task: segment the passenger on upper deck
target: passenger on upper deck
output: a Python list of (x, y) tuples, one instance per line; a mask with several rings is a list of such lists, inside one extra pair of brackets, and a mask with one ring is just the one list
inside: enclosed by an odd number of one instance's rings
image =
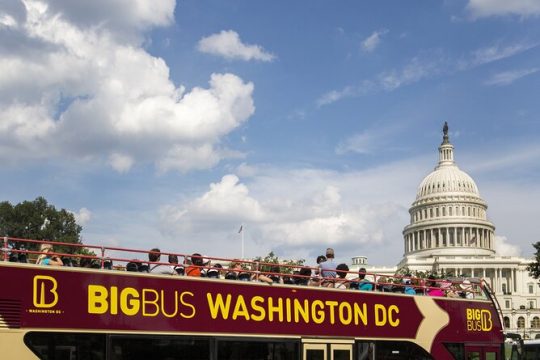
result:
[(335, 282), (335, 288), (342, 289), (348, 289), (350, 285), (350, 282), (346, 279), (347, 273), (348, 275), (349, 268), (346, 264), (342, 263), (338, 265), (337, 265), (336, 269), (337, 275), (338, 276)]
[(195, 277), (200, 277), (201, 275), (201, 268), (203, 265), (203, 259), (202, 255), (198, 253), (194, 253), (191, 257), (191, 265), (188, 266), (185, 270), (185, 275)]
[(446, 295), (444, 293), (439, 286), (439, 285), (435, 280), (435, 276), (433, 275), (428, 276), (429, 281), (425, 284), (427, 285), (426, 294), (426, 295), (431, 296), (435, 296), (437, 297)]
[(184, 275), (184, 267), (178, 264), (178, 256), (174, 254), (169, 254), (168, 259), (169, 264), (173, 271), (179, 275)]
[(334, 279), (336, 276), (336, 265), (334, 261), (334, 250), (331, 248), (327, 248), (326, 252), (326, 256), (327, 260), (324, 262), (320, 262), (319, 267), (320, 273), (323, 279), (321, 286), (333, 287), (334, 283), (333, 277)]
[(416, 295), (416, 291), (412, 285), (411, 274), (406, 274), (402, 279), (402, 284), (404, 285), (403, 290), (404, 293), (407, 294), (412, 295)]
[(373, 283), (366, 279), (365, 278), (366, 274), (366, 270), (365, 268), (361, 268), (359, 269), (358, 278), (358, 290), (367, 291), (372, 291), (373, 289)]
[(317, 268), (314, 272), (315, 277), (314, 275), (308, 283), (311, 286), (320, 286), (322, 281), (320, 267), (321, 263), (325, 262), (327, 260), (325, 256), (324, 255), (320, 255), (316, 258)]
[(472, 287), (470, 280), (466, 279), (460, 284), (460, 288), (462, 289), (461, 296), (462, 297), (468, 299), (473, 299), (474, 297), (474, 295)]
[(40, 251), (44, 254), (40, 254), (36, 262), (36, 264), (44, 265), (59, 266), (63, 266), (63, 262), (62, 261), (58, 256), (50, 254), (50, 252), (53, 252), (53, 246), (50, 244), (42, 243), (40, 247)]
[[(148, 273), (157, 274), (172, 275), (176, 275), (176, 273), (171, 267), (167, 265), (157, 264), (150, 264)], [(159, 248), (154, 248), (152, 249), (151, 249), (148, 255), (150, 263), (151, 262), (158, 262), (160, 261), (161, 253)]]
[(250, 281), (258, 281), (263, 282), (268, 284), (272, 284), (273, 280), (267, 276), (262, 274), (260, 274), (259, 267), (259, 263), (254, 261), (251, 265)]

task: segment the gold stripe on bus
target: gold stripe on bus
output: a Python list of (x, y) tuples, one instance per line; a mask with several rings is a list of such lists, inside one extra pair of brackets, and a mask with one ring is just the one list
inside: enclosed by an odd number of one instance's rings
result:
[(415, 301), (419, 310), (424, 318), (421, 322), (416, 335), (415, 343), (424, 348), (429, 353), (431, 353), (431, 348), (435, 338), (440, 331), (449, 324), (450, 319), (448, 313), (446, 312), (438, 306), (432, 297), (424, 296), (414, 296)]

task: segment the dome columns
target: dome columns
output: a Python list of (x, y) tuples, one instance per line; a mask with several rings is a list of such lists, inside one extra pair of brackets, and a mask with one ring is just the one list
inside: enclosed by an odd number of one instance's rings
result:
[(410, 229), (404, 233), (405, 243), (405, 254), (412, 253), (418, 251), (441, 248), (458, 247), (471, 248), (480, 248), (494, 251), (493, 246), (493, 240), (494, 234), (493, 229), (488, 227), (474, 226), (440, 226), (436, 227), (414, 230)]

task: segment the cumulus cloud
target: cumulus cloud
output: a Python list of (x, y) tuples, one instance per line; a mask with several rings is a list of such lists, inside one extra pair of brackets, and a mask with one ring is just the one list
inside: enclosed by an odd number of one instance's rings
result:
[(84, 207), (77, 212), (74, 212), (73, 214), (78, 225), (84, 226), (88, 224), (92, 217), (92, 212), (86, 208)]
[(520, 250), (519, 246), (515, 245), (509, 243), (507, 238), (504, 236), (495, 236), (495, 244), (494, 242), (496, 253), (500, 256), (520, 256), (521, 251)]
[(259, 45), (249, 45), (242, 42), (238, 33), (232, 30), (224, 30), (219, 33), (211, 35), (200, 40), (197, 47), (199, 51), (210, 54), (223, 57), (227, 59), (237, 59), (246, 61), (257, 60), (267, 62), (273, 61), (275, 59), (275, 55), (267, 52)]
[(388, 30), (386, 29), (381, 29), (383, 30), (379, 30), (375, 31), (368, 37), (362, 41), (362, 50), (366, 52), (373, 52), (378, 45), (380, 44), (381, 38), (382, 36), (388, 32)]
[(102, 160), (118, 172), (127, 172), (136, 162), (153, 163), (161, 171), (177, 170), (184, 171), (212, 167), (224, 158), (239, 157), (239, 153), (221, 146), (221, 139), (244, 123), (254, 112), (253, 85), (230, 73), (211, 75), (207, 87), (196, 87), (189, 89), (174, 84), (169, 77), (169, 68), (163, 59), (150, 55), (142, 46), (144, 31), (152, 27), (169, 24), (173, 20), (174, 1), (155, 2), (150, 0), (128, 2), (124, 0), (92, 2), (84, 5), (84, 12), (69, 1), (44, 1), (27, 0), (22, 8), (16, 7), (5, 10), (4, 23), (17, 23), (8, 29), (0, 24), (0, 106), (0, 133), (2, 156), (12, 160), (63, 157)]
[[(304, 258), (317, 255), (330, 245), (335, 246), (341, 259), (356, 255), (360, 248), (362, 254), (373, 254), (365, 245), (392, 243), (396, 253), (393, 258), (395, 262), (399, 261), (400, 248), (394, 245), (401, 242), (401, 229), (407, 218), (407, 212), (400, 202), (412, 200), (411, 196), (396, 195), (393, 202), (381, 203), (375, 194), (385, 189), (387, 193), (402, 187), (388, 184), (396, 179), (388, 168), (366, 172), (356, 172), (344, 173), (329, 171), (301, 169), (287, 171), (260, 167), (249, 171), (250, 178), (242, 182), (237, 175), (229, 174), (194, 197), (164, 206), (160, 211), (163, 235), (173, 238), (187, 236), (198, 245), (198, 251), (213, 252), (217, 249), (225, 254), (234, 255), (239, 248), (237, 231), (240, 224), (244, 224), (248, 256), (263, 255), (272, 250), (282, 256)], [(412, 166), (406, 165), (411, 174), (416, 175)], [(384, 262), (379, 258), (371, 258), (375, 261)], [(381, 181), (382, 172), (386, 180)]]
[(524, 69), (508, 71), (495, 74), (488, 79), (485, 83), (487, 85), (505, 86), (510, 84), (517, 80), (522, 78), (533, 74), (539, 71), (539, 68), (533, 68), (529, 69)]
[(517, 1), (499, 0), (469, 0), (466, 8), (474, 18), (488, 17), (493, 16), (516, 15), (525, 17), (530, 16), (536, 16), (540, 15), (540, 3), (536, 0), (521, 0)]

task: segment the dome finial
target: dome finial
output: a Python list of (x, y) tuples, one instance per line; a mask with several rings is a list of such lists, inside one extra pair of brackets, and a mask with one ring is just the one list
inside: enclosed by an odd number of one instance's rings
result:
[(449, 143), (448, 130), (448, 125), (446, 121), (444, 122), (443, 131), (443, 144), (445, 144)]

